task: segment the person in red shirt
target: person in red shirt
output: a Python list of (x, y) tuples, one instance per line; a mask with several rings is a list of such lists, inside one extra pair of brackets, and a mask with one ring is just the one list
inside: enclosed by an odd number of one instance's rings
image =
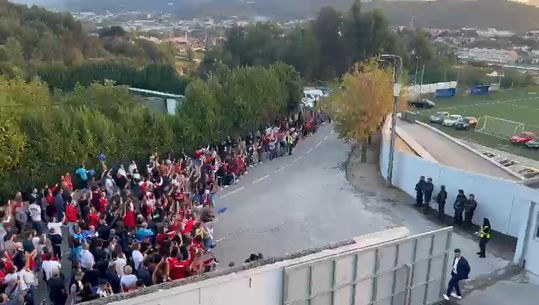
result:
[(95, 207), (92, 207), (88, 217), (89, 226), (91, 226), (98, 227), (99, 223), (99, 214), (96, 209)]
[(66, 221), (68, 222), (68, 226), (70, 234), (73, 234), (73, 227), (78, 224), (79, 220), (79, 211), (75, 203), (75, 201), (71, 201), (66, 207), (65, 216)]
[(101, 195), (99, 201), (99, 213), (100, 211), (103, 215), (105, 213), (108, 202), (106, 196), (106, 192), (101, 192)]
[(171, 251), (171, 257), (167, 258), (169, 265), (169, 275), (172, 280), (176, 280), (186, 278), (189, 274), (189, 267), (192, 261), (188, 258), (184, 260), (180, 258), (181, 254), (177, 246), (174, 246)]
[(73, 191), (73, 187), (72, 178), (70, 174), (71, 173), (66, 173), (64, 177), (63, 175), (61, 178), (61, 183), (62, 187), (71, 192)]
[(124, 217), (123, 220), (123, 222), (125, 227), (131, 229), (135, 229), (136, 225), (136, 220), (134, 210), (132, 204), (133, 203), (128, 203), (128, 207)]

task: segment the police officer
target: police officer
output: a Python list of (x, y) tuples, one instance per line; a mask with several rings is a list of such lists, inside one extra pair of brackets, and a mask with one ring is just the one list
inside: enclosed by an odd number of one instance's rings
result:
[(462, 215), (464, 209), (464, 205), (467, 200), (463, 190), (461, 189), (460, 189), (456, 198), (454, 205), (455, 214), (454, 215), (454, 223), (460, 225), (462, 225), (463, 222)]
[(434, 186), (432, 182), (432, 178), (428, 178), (427, 181), (424, 186), (424, 209), (424, 213), (427, 214), (430, 207), (430, 202), (432, 198), (432, 194), (434, 189)]
[(486, 249), (486, 245), (491, 238), (491, 227), (490, 222), (488, 218), (484, 218), (483, 223), (482, 227), (481, 225), (481, 230), (478, 234), (480, 238), (479, 243), (479, 245), (480, 251), (476, 253), (478, 254), (480, 258), (484, 258), (486, 257), (485, 253)]
[(438, 218), (443, 221), (444, 219), (445, 213), (445, 205), (447, 198), (447, 193), (445, 189), (445, 185), (443, 185), (442, 184), (441, 189), (436, 198), (436, 201), (438, 205)]
[(416, 202), (415, 206), (417, 207), (421, 207), (423, 204), (423, 192), (425, 188), (426, 183), (425, 178), (424, 176), (420, 176), (420, 178), (418, 182), (415, 186), (416, 196)]
[(465, 216), (464, 222), (466, 227), (471, 227), (472, 225), (472, 221), (474, 213), (477, 207), (477, 203), (473, 194), (470, 194), (468, 199), (466, 200), (464, 204)]

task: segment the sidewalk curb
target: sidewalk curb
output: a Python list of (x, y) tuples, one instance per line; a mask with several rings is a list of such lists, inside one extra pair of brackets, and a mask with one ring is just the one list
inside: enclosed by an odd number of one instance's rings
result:
[(433, 131), (439, 134), (455, 143), (460, 146), (466, 149), (495, 165), (499, 168), (505, 171), (515, 177), (521, 180), (517, 182), (525, 181), (524, 177), (514, 172), (482, 154), (468, 145), (462, 142), (440, 130), (423, 122), (419, 121), (416, 120), (416, 123)]

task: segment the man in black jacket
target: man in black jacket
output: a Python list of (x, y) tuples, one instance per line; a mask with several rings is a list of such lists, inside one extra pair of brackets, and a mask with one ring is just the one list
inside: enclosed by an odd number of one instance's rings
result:
[(462, 215), (464, 208), (464, 204), (466, 203), (467, 199), (465, 195), (463, 190), (462, 189), (458, 191), (458, 194), (455, 200), (454, 207), (455, 212), (454, 217), (454, 224), (462, 225), (463, 222)]
[(464, 218), (464, 223), (467, 228), (470, 228), (472, 225), (472, 221), (474, 213), (477, 207), (477, 203), (473, 194), (469, 194), (469, 198), (468, 199), (464, 204), (465, 217)]
[(445, 212), (445, 206), (447, 198), (447, 193), (445, 189), (445, 185), (443, 185), (442, 184), (441, 189), (436, 198), (436, 202), (438, 203), (438, 218), (443, 221), (444, 220)]
[(432, 182), (432, 178), (428, 178), (427, 181), (424, 186), (424, 211), (425, 214), (428, 213), (430, 206), (430, 202), (432, 198), (432, 194), (434, 189), (434, 186)]
[(416, 202), (415, 206), (420, 207), (423, 205), (423, 192), (425, 189), (426, 182), (424, 176), (421, 176), (418, 182), (415, 186), (416, 196)]
[[(460, 300), (462, 297), (459, 285), (459, 281), (467, 279), (471, 270), (468, 262), (461, 254), (460, 249), (455, 249), (453, 254), (455, 254), (452, 265), (451, 278), (449, 282), (446, 294), (443, 294), (443, 298), (448, 301), (450, 296)], [(452, 291), (455, 290), (455, 292)]]

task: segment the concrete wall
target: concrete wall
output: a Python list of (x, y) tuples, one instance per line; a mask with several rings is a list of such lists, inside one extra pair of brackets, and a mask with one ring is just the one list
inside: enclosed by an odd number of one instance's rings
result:
[(530, 228), (527, 243), (526, 253), (524, 257), (525, 261), (525, 268), (530, 272), (535, 275), (536, 278), (539, 278), (539, 236), (537, 236), (539, 232), (539, 208), (538, 204), (534, 204), (532, 208), (532, 212), (530, 214)]
[[(397, 150), (395, 153), (393, 169), (393, 184), (415, 198), (415, 185), (420, 176), (431, 177), (435, 185), (433, 197), (439, 192), (441, 185), (445, 185), (448, 193), (448, 198), (445, 208), (445, 214), (454, 216), (453, 204), (459, 188), (463, 189), (466, 195), (473, 193), (478, 201), (478, 207), (474, 215), (473, 221), (476, 225), (481, 223), (484, 217), (489, 218), (494, 230), (517, 238), (521, 227), (522, 217), (528, 213), (530, 201), (534, 198), (539, 198), (539, 191), (525, 186), (517, 182), (481, 175), (450, 167), (401, 152)], [(387, 171), (389, 148), (389, 133), (386, 125), (386, 131), (383, 137), (382, 148), (380, 152), (380, 166), (382, 176), (387, 179)], [(436, 203), (432, 202), (430, 206), (434, 207)]]
[[(519, 236), (515, 252), (514, 263), (524, 267), (528, 271), (530, 280), (536, 283), (539, 283), (539, 211), (539, 203), (532, 201), (528, 204), (529, 208), (529, 213), (522, 218), (522, 225)], [(539, 198), (535, 198), (535, 200), (539, 200)]]
[(106, 304), (121, 305), (157, 304), (164, 305), (192, 304), (213, 305), (226, 304), (247, 305), (319, 304), (324, 305), (342, 304), (346, 305), (353, 304), (352, 299), (358, 305), (383, 304), (402, 305), (405, 299), (410, 299), (410, 305), (434, 304), (439, 301), (444, 287), (448, 256), (450, 252), (452, 228), (447, 228), (410, 237), (407, 229), (401, 227), (356, 238), (351, 244), (277, 262), (215, 276), (210, 274), (208, 279), (190, 279), (190, 283), (178, 281), (150, 287), (145, 291), (87, 302), (86, 305), (102, 305)]

